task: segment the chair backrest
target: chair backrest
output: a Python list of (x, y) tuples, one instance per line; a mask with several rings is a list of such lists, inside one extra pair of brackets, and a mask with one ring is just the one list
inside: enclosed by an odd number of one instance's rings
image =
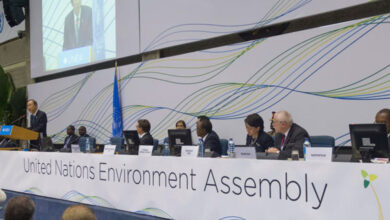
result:
[(153, 139), (153, 151), (157, 150), (158, 148), (159, 141), (157, 139)]
[(111, 145), (116, 145), (116, 152), (122, 149), (124, 145), (124, 138), (118, 137), (111, 137), (110, 140)]
[(335, 145), (335, 138), (331, 136), (321, 135), (319, 136), (310, 136), (311, 144), (312, 147), (334, 147)]
[(227, 155), (228, 147), (228, 140), (226, 139), (220, 139), (220, 143), (222, 151), (222, 155)]

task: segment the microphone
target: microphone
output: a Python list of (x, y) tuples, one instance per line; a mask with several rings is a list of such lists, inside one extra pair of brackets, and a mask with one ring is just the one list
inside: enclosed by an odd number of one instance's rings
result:
[(16, 122), (17, 122), (26, 117), (26, 115), (23, 115), (21, 116), (9, 124), (11, 124), (11, 125), (15, 123)]

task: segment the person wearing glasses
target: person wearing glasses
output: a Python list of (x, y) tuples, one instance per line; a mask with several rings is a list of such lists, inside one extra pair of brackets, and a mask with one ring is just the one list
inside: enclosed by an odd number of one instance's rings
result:
[(268, 149), (267, 152), (272, 153), (283, 153), (284, 156), (290, 158), (292, 150), (299, 150), (299, 157), (303, 157), (303, 145), (305, 138), (310, 138), (308, 132), (303, 128), (294, 122), (290, 113), (286, 111), (280, 111), (274, 114), (274, 118), (272, 122), (274, 128), (276, 132), (275, 139), (275, 146)]
[(247, 146), (255, 147), (257, 153), (258, 152), (264, 152), (270, 147), (274, 146), (274, 141), (272, 137), (268, 134), (264, 132), (264, 122), (260, 115), (259, 115), (255, 113), (247, 116), (245, 120), (245, 125), (247, 133), (246, 143), (246, 147)]

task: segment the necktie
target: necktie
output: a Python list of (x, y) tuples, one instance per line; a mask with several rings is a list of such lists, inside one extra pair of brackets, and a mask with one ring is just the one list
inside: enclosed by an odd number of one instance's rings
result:
[(285, 136), (285, 135), (282, 136), (281, 150), (285, 149), (284, 148)]

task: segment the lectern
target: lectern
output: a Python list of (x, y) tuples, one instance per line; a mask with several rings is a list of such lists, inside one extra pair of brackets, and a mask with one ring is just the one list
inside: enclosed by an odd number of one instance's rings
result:
[(39, 133), (28, 129), (13, 125), (3, 125), (5, 126), (0, 126), (0, 136), (3, 137), (15, 140), (37, 140), (39, 135)]

